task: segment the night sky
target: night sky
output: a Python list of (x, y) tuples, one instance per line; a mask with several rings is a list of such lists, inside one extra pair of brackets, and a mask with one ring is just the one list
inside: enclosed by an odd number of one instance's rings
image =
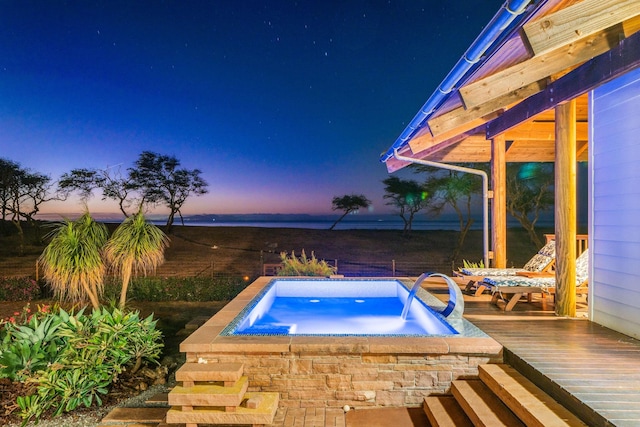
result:
[[(130, 168), (143, 150), (176, 156), (185, 168), (200, 168), (209, 185), (209, 194), (188, 200), (182, 213), (330, 213), (332, 197), (361, 192), (373, 201), (373, 213), (389, 212), (382, 198), (386, 167), (377, 159), (393, 142), (503, 3), (497, 0), (351, 1), (177, 1), (120, 1), (0, 0), (0, 156), (56, 179), (73, 168)], [(44, 205), (43, 212), (68, 213), (83, 210), (75, 200)], [(97, 196), (88, 205), (92, 212), (117, 211), (115, 204), (102, 204)], [(406, 172), (398, 173), (401, 178), (418, 178)]]

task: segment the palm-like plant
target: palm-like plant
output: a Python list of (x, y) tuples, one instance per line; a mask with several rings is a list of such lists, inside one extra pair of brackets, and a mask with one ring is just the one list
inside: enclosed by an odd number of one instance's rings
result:
[(66, 220), (54, 230), (52, 239), (37, 261), (43, 270), (43, 276), (50, 284), (56, 296), (63, 300), (78, 302), (84, 301), (88, 298), (95, 309), (99, 308), (99, 296), (102, 292), (105, 267), (101, 255), (101, 250), (108, 237), (108, 231), (103, 224), (95, 222), (87, 212), (75, 221)]
[(138, 213), (128, 218), (116, 229), (104, 248), (104, 256), (107, 263), (122, 279), (122, 286), (119, 306), (122, 310), (126, 303), (126, 297), (129, 283), (132, 276), (141, 273), (146, 274), (154, 271), (164, 260), (164, 249), (169, 245), (169, 239), (158, 227), (147, 222), (143, 214), (140, 210)]

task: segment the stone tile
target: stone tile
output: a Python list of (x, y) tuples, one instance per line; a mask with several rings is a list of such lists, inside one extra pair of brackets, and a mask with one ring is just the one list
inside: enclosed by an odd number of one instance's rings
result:
[(287, 336), (262, 337), (258, 336), (217, 336), (214, 340), (212, 349), (208, 351), (223, 352), (227, 352), (250, 353), (254, 352), (265, 353), (282, 353), (290, 351), (290, 344), (291, 338)]
[(210, 351), (213, 340), (221, 332), (221, 328), (217, 326), (202, 326), (183, 341), (180, 343), (180, 352), (203, 352)]
[(395, 364), (398, 360), (397, 356), (388, 354), (380, 355), (375, 354), (373, 355), (363, 355), (362, 360), (363, 363), (386, 364)]
[(503, 347), (498, 342), (491, 338), (467, 338), (448, 337), (444, 338), (448, 345), (450, 353), (469, 354), (475, 354), (500, 355)]
[(278, 393), (247, 393), (245, 398), (250, 399), (257, 396), (261, 396), (259, 407), (254, 409), (250, 409), (240, 405), (235, 412), (225, 412), (223, 408), (194, 408), (193, 411), (182, 411), (178, 408), (173, 408), (167, 412), (166, 418), (166, 422), (170, 424), (186, 423), (205, 424), (260, 424), (271, 425), (274, 419), (278, 406)]
[(221, 310), (210, 318), (203, 326), (222, 326), (223, 329), (236, 317), (238, 313), (234, 311), (226, 310)]
[(384, 337), (369, 337), (369, 347), (370, 353), (413, 354), (444, 354), (449, 353), (449, 346), (447, 342), (444, 338), (436, 337), (396, 337), (392, 338)]
[(177, 381), (214, 381), (235, 382), (241, 378), (243, 371), (243, 363), (185, 363), (176, 371), (175, 376)]
[(296, 353), (300, 352), (323, 353), (333, 354), (338, 353), (363, 353), (369, 351), (369, 338), (365, 337), (316, 337), (294, 336), (291, 339), (291, 352)]
[(168, 408), (153, 408), (149, 407), (135, 408), (118, 408), (113, 409), (102, 421), (102, 423), (140, 423), (144, 424), (153, 423), (159, 423), (164, 421)]
[(197, 385), (190, 387), (175, 386), (168, 395), (168, 401), (171, 406), (219, 406), (232, 407), (240, 405), (245, 395), (248, 385), (247, 377), (243, 377), (232, 386), (208, 385)]

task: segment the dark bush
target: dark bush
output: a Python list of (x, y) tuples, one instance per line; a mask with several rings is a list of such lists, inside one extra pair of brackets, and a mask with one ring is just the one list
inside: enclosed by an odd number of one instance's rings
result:
[(5, 301), (29, 301), (37, 299), (41, 296), (42, 291), (38, 283), (34, 280), (28, 277), (0, 277), (0, 300)]
[[(129, 286), (127, 299), (140, 301), (188, 301), (193, 302), (216, 301), (227, 301), (232, 299), (247, 286), (248, 282), (242, 277), (188, 277), (184, 278), (176, 277), (139, 277), (132, 280)], [(118, 280), (111, 279), (106, 283), (104, 297), (108, 300), (114, 300), (118, 297), (121, 284)]]

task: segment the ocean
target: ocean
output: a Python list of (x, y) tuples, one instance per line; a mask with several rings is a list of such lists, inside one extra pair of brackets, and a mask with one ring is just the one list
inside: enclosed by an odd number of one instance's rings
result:
[[(231, 227), (255, 227), (278, 228), (323, 229), (328, 229), (340, 216), (326, 215), (259, 214), (249, 214), (245, 215), (200, 215), (184, 216), (184, 226)], [(339, 222), (333, 229), (338, 230), (359, 229), (380, 230), (401, 230), (405, 227), (402, 219), (397, 215), (348, 215)], [(459, 230), (459, 222), (455, 216), (440, 217), (436, 219), (431, 219), (423, 215), (413, 220), (412, 230)], [(481, 216), (475, 216), (471, 230), (481, 230), (483, 222)], [(152, 223), (163, 226), (166, 222), (166, 218), (156, 218), (150, 217)], [(519, 223), (512, 218), (508, 223), (508, 227), (520, 227)], [(544, 221), (537, 226), (553, 226), (553, 222)], [(182, 225), (180, 218), (176, 218), (174, 225)]]
[[(184, 226), (231, 227), (295, 228), (300, 229), (328, 229), (341, 216), (328, 214), (322, 215), (298, 214), (202, 214), (198, 215), (184, 215)], [(402, 230), (405, 226), (399, 215), (387, 214), (360, 214), (358, 215), (348, 215), (339, 222), (333, 229), (338, 230), (364, 229), (369, 230)], [(423, 213), (415, 218), (412, 225), (412, 230), (459, 230), (459, 223), (456, 215), (442, 215), (437, 218), (431, 218)], [(107, 223), (120, 223), (124, 217), (116, 214), (98, 214), (92, 214), (95, 220)], [(64, 218), (74, 219), (81, 214), (60, 215), (56, 214), (42, 214), (38, 219), (53, 221), (58, 221)], [(149, 221), (159, 226), (166, 225), (166, 216), (157, 214), (151, 214), (147, 216)], [(544, 217), (535, 225), (539, 228), (554, 227), (553, 218)], [(481, 215), (473, 215), (474, 222), (470, 229), (474, 230), (481, 230), (483, 222)], [(510, 228), (520, 228), (520, 224), (513, 218), (509, 217), (506, 225)], [(182, 225), (181, 217), (176, 217), (173, 225)]]

